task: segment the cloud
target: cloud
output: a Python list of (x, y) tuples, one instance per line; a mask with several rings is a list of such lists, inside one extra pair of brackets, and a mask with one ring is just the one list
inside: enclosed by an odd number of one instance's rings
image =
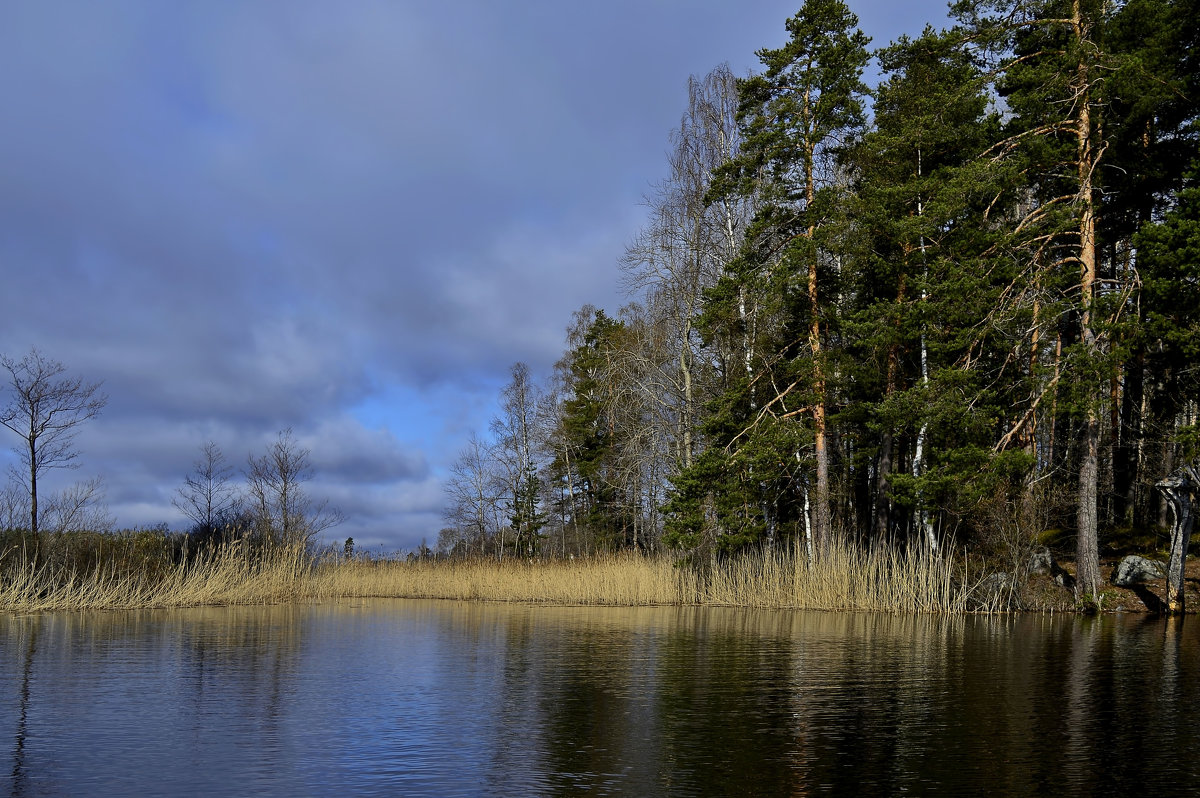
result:
[(470, 429), (485, 430), (498, 388), (517, 359), (544, 374), (559, 355), (571, 312), (586, 302), (611, 308), (620, 303), (616, 263), (644, 218), (638, 200), (664, 172), (667, 136), (683, 110), (686, 78), (728, 60), (739, 74), (755, 63), (754, 48), (781, 45), (794, 3), (661, 0), (579, 4), (548, 0), (421, 2), (295, 0), (286, 4), (224, 0), (168, 3), (116, 0), (112, 3), (14, 3), (4, 7), (0, 36), (0, 260), (6, 283), (0, 298), (0, 352), (18, 355), (35, 346), (87, 379), (103, 380), (110, 406), (80, 436), (83, 469), (54, 479), (103, 473), (113, 514), (126, 526), (178, 518), (169, 501), (205, 440), (216, 440), (237, 465), (286, 426), (311, 450), (317, 473), (311, 488), (347, 511), (347, 525), (336, 533), (404, 547), (435, 538), (440, 520), (440, 479)]

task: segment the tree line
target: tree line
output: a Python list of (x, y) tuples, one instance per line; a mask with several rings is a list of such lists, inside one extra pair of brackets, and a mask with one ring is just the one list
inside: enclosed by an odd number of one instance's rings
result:
[[(452, 470), (443, 547), (482, 552), (559, 553), (666, 546), (701, 553), (789, 543), (817, 551), (834, 537), (941, 547), (953, 542), (1012, 549), (1051, 527), (1074, 536), (1079, 595), (1098, 595), (1100, 536), (1112, 529), (1152, 530), (1168, 520), (1154, 483), (1196, 454), (1200, 306), (1200, 203), (1196, 83), (1200, 10), (1189, 0), (967, 0), (950, 7), (955, 25), (871, 50), (856, 18), (840, 0), (808, 0), (787, 23), (788, 43), (758, 51), (762, 71), (739, 79), (726, 66), (689, 81), (686, 110), (671, 137), (668, 177), (648, 196), (649, 221), (623, 258), (622, 273), (635, 300), (612, 315), (587, 305), (575, 314), (563, 356), (546, 385), (532, 385), (527, 366), (515, 365), (489, 439), (473, 438)], [(874, 90), (861, 77), (873, 55), (882, 75)]]
[[(68, 375), (66, 367), (35, 349), (19, 360), (6, 355), (0, 356), (0, 367), (8, 372), (8, 401), (0, 410), (0, 423), (20, 439), (14, 450), (19, 459), (0, 494), (0, 531), (28, 533), (36, 540), (40, 533), (111, 532), (114, 523), (107, 512), (101, 478), (86, 479), (46, 497), (40, 487), (51, 470), (78, 468), (79, 451), (73, 442), (82, 425), (98, 416), (108, 402), (99, 384)], [(304, 486), (313, 476), (309, 450), (296, 441), (290, 429), (284, 429), (263, 455), (249, 455), (245, 469), (238, 475), (215, 442), (204, 443), (200, 456), (171, 501), (191, 523), (187, 534), (193, 543), (204, 544), (246, 539), (265, 546), (310, 546), (321, 532), (341, 522), (341, 512), (311, 498)]]

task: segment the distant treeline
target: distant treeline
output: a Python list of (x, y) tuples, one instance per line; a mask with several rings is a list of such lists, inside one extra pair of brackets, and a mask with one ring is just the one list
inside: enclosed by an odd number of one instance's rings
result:
[[(51, 551), (66, 558), (59, 569), (68, 574), (99, 561), (93, 552), (105, 550), (104, 534), (111, 532), (115, 523), (107, 511), (102, 480), (98, 477), (76, 483), (60, 491), (46, 494), (43, 478), (54, 469), (75, 469), (79, 455), (73, 441), (82, 425), (98, 416), (108, 400), (99, 385), (68, 374), (65, 366), (34, 349), (19, 360), (0, 353), (0, 369), (9, 372), (4, 403), (0, 405), (0, 425), (18, 436), (17, 462), (0, 488), (0, 566), (16, 551), (35, 569), (42, 567), (42, 552)], [(256, 549), (315, 548), (317, 535), (341, 522), (342, 512), (310, 498), (304, 484), (313, 478), (308, 449), (297, 444), (290, 428), (281, 431), (265, 453), (248, 457), (240, 485), (216, 442), (203, 444), (202, 455), (171, 501), (192, 522), (188, 534), (171, 541), (165, 525), (116, 536), (107, 545), (109, 555), (122, 548), (138, 554), (135, 560), (158, 559), (177, 563), (180, 552), (244, 541)]]
[[(838, 0), (810, 0), (786, 23), (790, 39), (782, 48), (760, 50), (762, 72), (741, 80), (724, 67), (689, 83), (686, 111), (671, 138), (670, 173), (648, 198), (650, 220), (621, 264), (635, 301), (613, 315), (586, 305), (577, 314), (551, 381), (535, 387), (524, 364), (515, 366), (489, 440), (472, 440), (454, 468), (442, 547), (463, 550), (573, 553), (627, 547), (726, 551), (792, 540), (815, 551), (834, 538), (944, 546), (953, 541), (1012, 553), (1049, 528), (1075, 537), (1080, 596), (1097, 595), (1100, 537), (1114, 529), (1153, 529), (1169, 520), (1153, 484), (1196, 453), (1200, 341), (1200, 203), (1197, 110), (1200, 7), (1189, 0), (967, 0), (952, 7), (955, 26), (871, 51), (854, 15)], [(883, 72), (874, 92), (860, 78), (872, 54)]]

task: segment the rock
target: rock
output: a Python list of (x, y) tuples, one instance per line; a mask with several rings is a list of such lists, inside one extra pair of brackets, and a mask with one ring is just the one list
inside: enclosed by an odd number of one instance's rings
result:
[(1166, 577), (1166, 570), (1161, 563), (1135, 555), (1131, 555), (1122, 559), (1114, 571), (1111, 581), (1114, 586), (1127, 587), (1160, 579)]
[(975, 609), (986, 611), (1005, 611), (1011, 609), (1019, 608), (1019, 601), (1008, 573), (1004, 572), (995, 572), (982, 579), (975, 587), (971, 594), (972, 603)]
[(1054, 572), (1056, 563), (1051, 553), (1048, 548), (1043, 546), (1038, 548), (1032, 553), (1029, 564), (1029, 572), (1033, 574), (1046, 574)]
[(1029, 564), (1029, 573), (1034, 574), (1050, 574), (1054, 583), (1067, 590), (1073, 590), (1075, 585), (1075, 578), (1069, 573), (1056, 561), (1048, 548), (1043, 546), (1035, 549), (1031, 556)]

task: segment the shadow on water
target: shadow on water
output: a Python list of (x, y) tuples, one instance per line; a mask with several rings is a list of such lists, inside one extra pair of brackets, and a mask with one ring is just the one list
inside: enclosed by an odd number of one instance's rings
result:
[(1182, 713), (1200, 698), (1196, 633), (1180, 619), (1021, 616), (941, 618), (874, 614), (770, 612), (706, 608), (603, 609), (380, 600), (297, 606), (0, 618), (0, 673), (0, 724), (13, 732), (10, 794), (149, 794), (664, 795), (978, 793), (1074, 795), (1200, 789), (1197, 767), (1176, 753), (1200, 745), (1200, 737)]

